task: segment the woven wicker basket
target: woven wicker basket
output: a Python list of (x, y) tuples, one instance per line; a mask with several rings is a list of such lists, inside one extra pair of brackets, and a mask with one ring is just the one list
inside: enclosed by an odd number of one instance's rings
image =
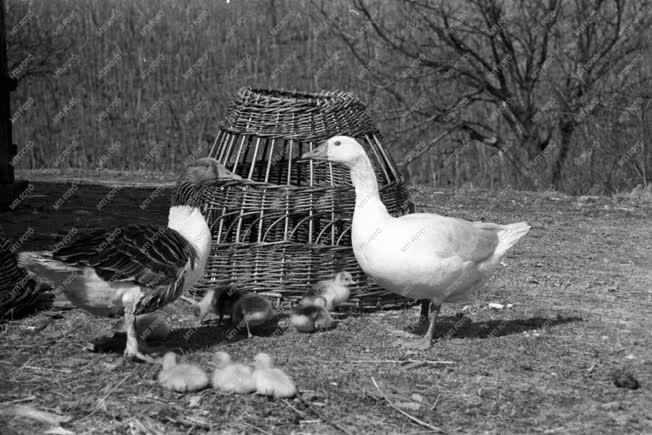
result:
[(202, 187), (196, 194), (201, 195), (214, 237), (212, 250), (203, 279), (195, 286), (194, 294), (199, 297), (211, 285), (234, 285), (246, 291), (266, 292), (284, 303), (291, 303), (300, 298), (313, 282), (330, 278), (338, 271), (349, 270), (358, 284), (352, 287), (352, 296), (347, 306), (361, 308), (402, 306), (410, 301), (382, 289), (368, 279), (359, 267), (352, 251), (350, 235), (355, 196), (347, 168), (325, 162), (301, 161), (300, 156), (324, 140), (338, 134), (355, 137), (366, 149), (376, 172), (382, 200), (392, 215), (407, 214), (411, 206), (403, 180), (390, 155), (380, 142), (378, 130), (367, 114), (365, 105), (350, 93), (338, 92), (302, 93), (277, 90), (243, 88), (239, 91), (227, 112), (209, 155), (246, 180), (219, 187)]

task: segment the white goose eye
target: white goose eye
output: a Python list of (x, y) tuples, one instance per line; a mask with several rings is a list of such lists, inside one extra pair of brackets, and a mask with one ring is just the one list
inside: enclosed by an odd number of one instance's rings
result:
[(339, 141), (335, 141), (334, 144), (336, 146), (340, 146), (341, 144), (341, 142)]

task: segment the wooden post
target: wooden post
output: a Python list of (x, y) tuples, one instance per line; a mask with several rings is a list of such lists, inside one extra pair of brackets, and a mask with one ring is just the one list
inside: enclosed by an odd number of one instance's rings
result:
[(6, 210), (12, 202), (16, 192), (16, 185), (14, 185), (14, 174), (13, 167), (10, 162), (13, 157), (16, 153), (16, 147), (12, 142), (10, 99), (10, 92), (16, 89), (16, 80), (9, 77), (7, 59), (7, 45), (5, 20), (6, 16), (5, 1), (0, 0), (0, 82), (2, 85), (0, 88), (0, 210)]

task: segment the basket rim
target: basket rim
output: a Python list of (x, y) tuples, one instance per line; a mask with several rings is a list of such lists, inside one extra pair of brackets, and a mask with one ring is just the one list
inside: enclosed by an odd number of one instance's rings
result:
[(325, 139), (339, 133), (354, 136), (378, 133), (378, 129), (367, 112), (367, 106), (351, 92), (341, 90), (312, 92), (260, 87), (243, 87), (237, 91), (223, 118), (218, 124), (220, 130), (233, 134), (252, 136), (263, 138), (282, 138), (305, 142)]
[(340, 105), (344, 102), (349, 102), (363, 103), (352, 92), (339, 90), (323, 90), (315, 92), (301, 91), (294, 89), (246, 86), (240, 88), (235, 95), (250, 103), (272, 102), (279, 103), (300, 103), (304, 105), (307, 103), (314, 103), (315, 107), (322, 107), (325, 105), (335, 104)]

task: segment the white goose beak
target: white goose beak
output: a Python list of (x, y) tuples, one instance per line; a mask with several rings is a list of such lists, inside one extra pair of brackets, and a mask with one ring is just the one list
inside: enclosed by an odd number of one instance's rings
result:
[(306, 152), (301, 156), (301, 159), (316, 160), (328, 160), (328, 142), (323, 142), (316, 148), (312, 151)]

